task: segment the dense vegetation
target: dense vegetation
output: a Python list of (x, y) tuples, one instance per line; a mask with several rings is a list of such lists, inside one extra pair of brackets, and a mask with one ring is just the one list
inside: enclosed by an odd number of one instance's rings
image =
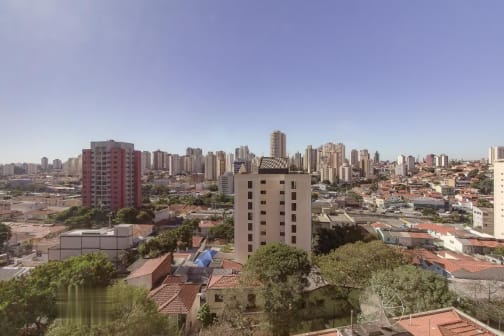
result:
[(182, 225), (174, 229), (168, 230), (161, 233), (157, 236), (143, 243), (139, 247), (139, 251), (142, 256), (147, 257), (156, 257), (164, 253), (173, 252), (178, 248), (183, 249), (192, 247), (192, 237), (198, 226), (199, 220), (195, 219), (193, 220), (185, 220)]

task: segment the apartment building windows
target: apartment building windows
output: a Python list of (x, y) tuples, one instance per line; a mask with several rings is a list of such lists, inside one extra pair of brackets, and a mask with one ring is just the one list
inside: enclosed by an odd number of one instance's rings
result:
[(297, 207), (296, 203), (292, 203), (291, 206), (291, 211), (296, 211)]
[(283, 184), (281, 185), (285, 184), (285, 181), (284, 180), (280, 180), (280, 184)]
[(296, 181), (291, 181), (291, 189), (296, 189)]
[(261, 190), (260, 194), (263, 195), (267, 194), (266, 193), (266, 190)]
[(265, 200), (261, 200), (263, 201), (260, 201), (261, 206), (262, 205), (266, 205), (266, 201)]
[(252, 210), (253, 208), (253, 203), (252, 202), (248, 202), (248, 210)]
[(262, 225), (266, 225), (266, 221), (261, 221), (260, 224)]
[(248, 220), (253, 220), (253, 217), (251, 212), (249, 212), (248, 215)]
[(280, 195), (284, 195), (285, 193), (282, 189), (280, 192)]
[(253, 229), (253, 224), (252, 223), (248, 223), (248, 231), (252, 231)]
[(262, 210), (261, 210), (260, 214), (262, 215), (266, 215), (266, 211)]
[(280, 211), (280, 215), (283, 216), (285, 215), (285, 212), (284, 211)]
[(253, 240), (253, 235), (252, 234), (248, 234), (248, 242), (252, 242)]
[(292, 192), (291, 195), (291, 200), (295, 201), (297, 199), (297, 195), (296, 192)]
[(248, 252), (250, 252), (248, 253), (253, 252), (253, 247), (250, 243), (248, 246)]
[(283, 222), (280, 222), (280, 226), (285, 226), (285, 222), (281, 221)]
[(266, 184), (266, 180), (262, 180), (261, 179), (260, 184)]
[(292, 225), (291, 227), (291, 231), (292, 233), (296, 233), (297, 229), (296, 225)]
[(291, 214), (291, 220), (292, 222), (296, 222), (296, 214)]
[(248, 194), (248, 199), (252, 199), (253, 197), (252, 198), (253, 194), (253, 193), (249, 191)]
[(248, 181), (248, 187), (250, 190), (253, 186), (253, 181)]
[(291, 242), (292, 244), (296, 244), (296, 236), (291, 236)]
[(285, 201), (280, 201), (280, 205), (284, 205), (285, 203)]

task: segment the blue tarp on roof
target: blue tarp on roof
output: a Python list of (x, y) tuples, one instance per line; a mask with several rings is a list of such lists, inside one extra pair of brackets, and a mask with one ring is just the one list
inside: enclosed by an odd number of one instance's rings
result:
[(217, 251), (213, 250), (205, 250), (205, 251), (201, 253), (195, 261), (194, 263), (200, 267), (208, 267), (208, 265), (212, 262), (213, 258), (217, 253)]

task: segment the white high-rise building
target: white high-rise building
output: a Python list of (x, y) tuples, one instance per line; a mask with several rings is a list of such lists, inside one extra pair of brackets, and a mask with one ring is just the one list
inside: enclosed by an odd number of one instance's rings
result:
[(47, 157), (43, 157), (41, 160), (41, 167), (42, 171), (47, 171), (48, 169), (48, 162), (49, 162)]
[(227, 153), (226, 156), (226, 164), (225, 162), (226, 168), (226, 172), (233, 172), (234, 154), (232, 153)]
[(262, 158), (258, 170), (258, 174), (236, 174), (234, 180), (235, 186), (235, 206), (234, 211), (235, 233), (235, 245), (236, 257), (239, 262), (245, 263), (250, 255), (262, 245), (275, 242), (281, 242), (304, 250), (310, 253), (311, 249), (311, 179), (309, 174), (289, 174), (288, 165), (288, 159), (268, 158)]
[(226, 173), (218, 177), (218, 191), (223, 194), (226, 195), (232, 195), (234, 192), (234, 176), (232, 172), (226, 172)]
[(151, 170), (152, 167), (151, 152), (147, 151), (143, 151), (141, 155), (141, 170), (142, 174), (144, 174)]
[(62, 161), (59, 159), (54, 159), (52, 164), (53, 166), (53, 170), (62, 170), (63, 166)]
[(287, 158), (286, 139), (286, 135), (280, 131), (276, 130), (270, 134), (270, 156), (276, 158)]
[(352, 169), (349, 164), (347, 160), (345, 160), (345, 161), (343, 164), (339, 169), (339, 176), (340, 182), (344, 182), (347, 183), (352, 181)]
[(493, 146), (489, 148), (489, 157), (488, 162), (490, 165), (494, 164), (494, 161), (504, 159), (504, 146)]
[(29, 163), (30, 164), (26, 164), (26, 173), (29, 175), (33, 175), (37, 174), (38, 170), (38, 166), (37, 164)]
[(205, 178), (206, 180), (215, 181), (217, 178), (217, 164), (216, 155), (212, 152), (208, 152), (205, 158)]
[(500, 239), (504, 239), (504, 159), (499, 160), (495, 160), (493, 164), (494, 164), (494, 236)]
[(316, 169), (317, 150), (313, 149), (311, 145), (308, 145), (305, 151), (305, 154), (303, 162), (304, 164), (304, 171), (310, 174), (314, 172)]
[(407, 164), (406, 163), (406, 158), (405, 156), (401, 154), (402, 155), (398, 155), (397, 160), (397, 165)]

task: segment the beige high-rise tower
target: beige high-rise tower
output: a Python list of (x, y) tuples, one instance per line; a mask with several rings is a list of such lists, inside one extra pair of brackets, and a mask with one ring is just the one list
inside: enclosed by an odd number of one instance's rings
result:
[(309, 253), (311, 249), (311, 180), (310, 175), (306, 174), (289, 173), (287, 159), (268, 158), (262, 158), (258, 170), (258, 174), (237, 174), (234, 179), (235, 189), (235, 205), (234, 210), (236, 259), (242, 263), (246, 262), (249, 256), (262, 245), (275, 242), (281, 242), (304, 250)]
[(498, 159), (494, 161), (494, 236), (500, 239), (504, 239), (504, 159), (498, 160)]
[(280, 131), (276, 130), (270, 134), (270, 156), (276, 158), (287, 158), (286, 141), (286, 135)]

